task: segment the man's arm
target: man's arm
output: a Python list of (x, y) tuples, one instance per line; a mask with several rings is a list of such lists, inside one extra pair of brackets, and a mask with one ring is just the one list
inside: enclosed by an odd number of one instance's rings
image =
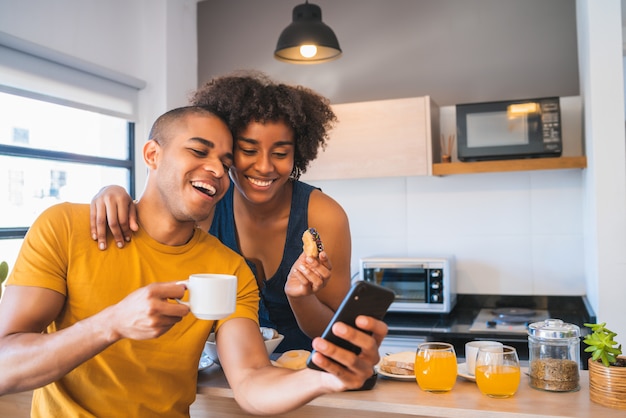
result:
[(173, 283), (161, 283), (147, 286), (132, 293), (118, 303), (65, 329), (49, 334), (44, 332), (46, 328), (60, 313), (65, 303), (65, 296), (53, 290), (29, 286), (9, 286), (5, 289), (0, 306), (0, 395), (34, 389), (59, 379), (76, 367), (122, 338), (145, 339), (158, 337), (166, 332), (185, 315), (190, 312), (186, 305), (169, 303), (167, 298), (181, 298), (184, 293), (184, 286)]
[(387, 332), (387, 327), (385, 323), (369, 317), (359, 316), (356, 321), (359, 328), (373, 332), (372, 336), (341, 323), (335, 325), (332, 331), (362, 348), (361, 354), (357, 355), (319, 338), (313, 340), (313, 347), (319, 352), (313, 360), (326, 372), (309, 369), (295, 371), (271, 366), (257, 324), (247, 318), (231, 319), (222, 325), (217, 334), (217, 344), (221, 364), (238, 403), (247, 412), (255, 414), (279, 414), (292, 410), (305, 404), (322, 394), (360, 388), (368, 378), (372, 376), (374, 366), (379, 361), (378, 348)]

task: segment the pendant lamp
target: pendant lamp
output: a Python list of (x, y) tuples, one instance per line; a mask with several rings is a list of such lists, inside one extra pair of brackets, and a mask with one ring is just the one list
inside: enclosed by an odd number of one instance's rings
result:
[(322, 22), (321, 8), (315, 4), (311, 4), (307, 3), (296, 6), (293, 10), (293, 22), (283, 30), (279, 37), (274, 55), (276, 59), (285, 62), (297, 64), (313, 64), (322, 63), (334, 60), (340, 57), (342, 52), (337, 39), (331, 28)]

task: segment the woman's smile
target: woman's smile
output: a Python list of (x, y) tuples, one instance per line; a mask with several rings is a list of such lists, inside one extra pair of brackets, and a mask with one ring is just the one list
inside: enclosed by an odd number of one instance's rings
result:
[(259, 187), (269, 187), (275, 180), (272, 179), (268, 180), (264, 180), (247, 176), (246, 175), (247, 180), (252, 184)]

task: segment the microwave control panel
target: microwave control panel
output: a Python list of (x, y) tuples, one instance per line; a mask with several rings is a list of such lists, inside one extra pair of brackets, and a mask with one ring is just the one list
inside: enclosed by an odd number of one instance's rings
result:
[(541, 123), (542, 127), (543, 141), (546, 146), (550, 144), (557, 144), (560, 148), (561, 138), (561, 130), (560, 115), (559, 98), (550, 98), (548, 99), (538, 100), (541, 108)]

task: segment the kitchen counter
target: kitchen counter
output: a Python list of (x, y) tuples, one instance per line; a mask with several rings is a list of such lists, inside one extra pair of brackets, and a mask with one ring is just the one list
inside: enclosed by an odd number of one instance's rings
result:
[[(588, 371), (581, 371), (581, 388), (578, 392), (558, 393), (541, 391), (533, 389), (528, 385), (528, 378), (524, 375), (517, 393), (513, 397), (506, 399), (493, 399), (481, 394), (476, 384), (459, 377), (452, 391), (445, 394), (433, 394), (422, 391), (414, 380), (406, 381), (396, 381), (380, 377), (374, 389), (369, 391), (340, 393), (327, 395), (317, 398), (298, 410), (279, 416), (284, 417), (304, 418), (324, 416), (329, 418), (336, 417), (356, 416), (360, 418), (399, 417), (415, 416), (426, 417), (502, 418), (563, 417), (583, 418), (596, 417), (611, 418), (624, 417), (625, 411), (609, 408), (593, 403), (589, 399)], [(199, 373), (197, 401), (191, 406), (191, 416), (195, 418), (216, 417), (248, 417), (233, 400), (233, 395), (219, 366), (213, 366)], [(29, 417), (31, 392), (17, 394), (0, 397), (0, 416), (16, 418)]]
[[(591, 402), (589, 398), (588, 371), (581, 371), (581, 389), (575, 392), (559, 393), (542, 391), (531, 388), (528, 383), (528, 377), (524, 375), (517, 393), (513, 397), (506, 399), (493, 399), (481, 394), (475, 383), (459, 377), (452, 391), (445, 394), (433, 394), (422, 391), (414, 380), (406, 381), (398, 381), (379, 377), (375, 388), (370, 391), (337, 393), (323, 396), (312, 401), (305, 406), (281, 417), (337, 417), (356, 416), (360, 418), (399, 417), (413, 416), (428, 417), (500, 418), (505, 417), (578, 417), (583, 418), (596, 417), (611, 418), (624, 417), (625, 411), (608, 408)], [(198, 399), (192, 408), (192, 417), (232, 417), (247, 416), (236, 404), (220, 368), (216, 366), (199, 373)]]

